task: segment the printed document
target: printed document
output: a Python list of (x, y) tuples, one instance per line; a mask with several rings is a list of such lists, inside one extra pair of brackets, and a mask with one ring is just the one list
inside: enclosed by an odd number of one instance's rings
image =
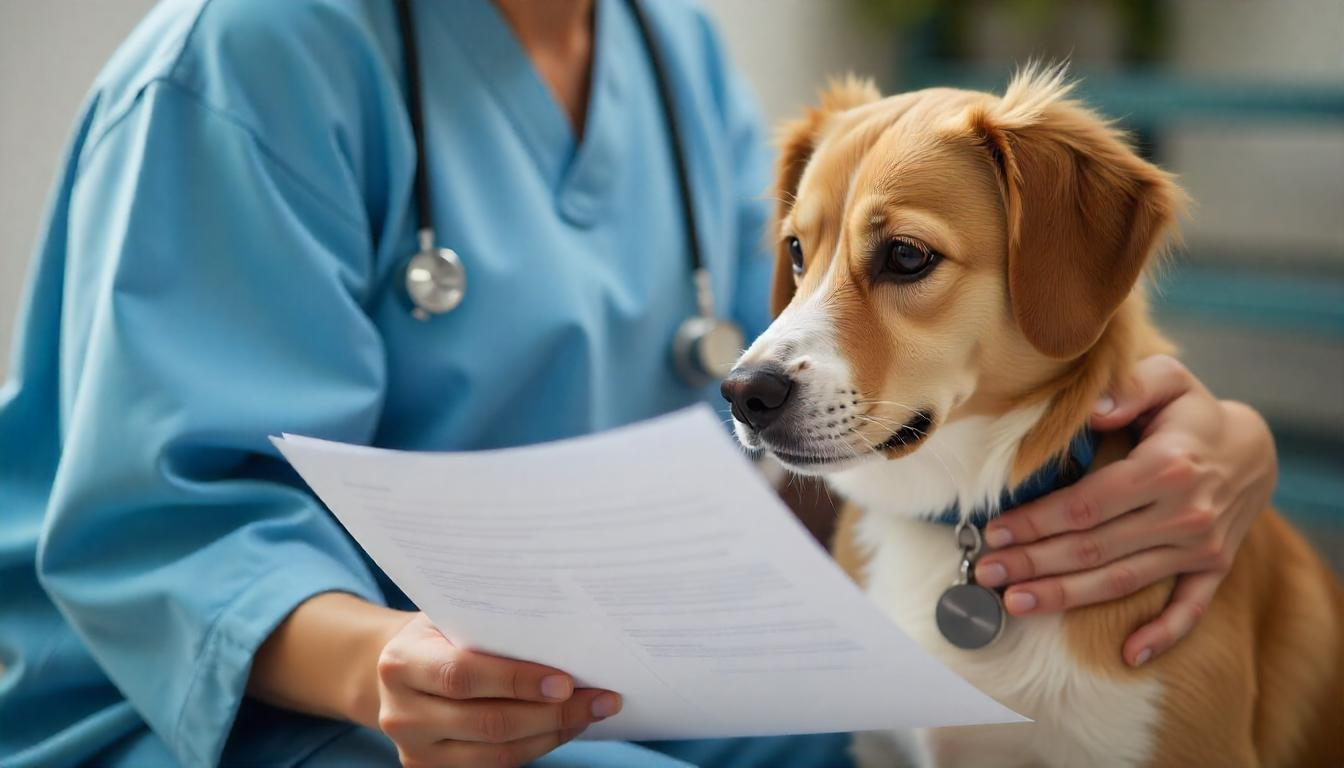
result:
[(624, 695), (623, 712), (588, 729), (584, 738), (661, 739), (790, 734), (1010, 722), (1025, 720), (974, 688), (902, 633), (837, 567), (787, 509), (705, 405), (594, 436), (520, 448), (468, 453), (414, 453), (359, 447), (288, 435), (274, 442), (365, 551), (457, 646), (553, 666), (573, 675), (579, 685), (611, 689)]

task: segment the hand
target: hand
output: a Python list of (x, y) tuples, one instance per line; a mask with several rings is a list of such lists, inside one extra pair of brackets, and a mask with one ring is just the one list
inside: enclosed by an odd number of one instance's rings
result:
[(571, 677), (553, 668), (457, 649), (420, 613), (410, 620), (382, 648), (377, 665), (379, 693), (378, 727), (395, 743), (404, 766), (515, 766), (528, 763), (574, 738), (587, 726), (619, 712), (623, 703), (616, 693), (593, 689), (575, 689)]
[(997, 549), (978, 560), (975, 576), (985, 586), (1012, 585), (1005, 593), (1005, 607), (1013, 615), (1055, 612), (1126, 596), (1172, 575), (1178, 576), (1170, 601), (1159, 617), (1130, 634), (1121, 652), (1127, 663), (1137, 667), (1173, 646), (1196, 625), (1231, 566), (1240, 543), (1260, 510), (1266, 508), (1277, 480), (1277, 461), (1272, 437), (1264, 421), (1253, 409), (1238, 403), (1217, 401), (1176, 359), (1162, 355), (1141, 360), (1131, 380), (1096, 404), (1090, 423), (1095, 430), (1114, 430), (1130, 424), (1142, 437), (1128, 457), (1098, 470), (1071, 486), (1009, 512), (986, 527), (985, 542)]

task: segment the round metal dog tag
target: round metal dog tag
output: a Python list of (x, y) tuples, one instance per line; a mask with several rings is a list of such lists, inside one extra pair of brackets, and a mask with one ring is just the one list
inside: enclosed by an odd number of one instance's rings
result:
[(974, 650), (986, 647), (995, 641), (1003, 631), (1005, 620), (1003, 604), (997, 592), (972, 583), (961, 583), (948, 588), (942, 595), (937, 603), (935, 616), (937, 625), (942, 635), (955, 646), (967, 650)]

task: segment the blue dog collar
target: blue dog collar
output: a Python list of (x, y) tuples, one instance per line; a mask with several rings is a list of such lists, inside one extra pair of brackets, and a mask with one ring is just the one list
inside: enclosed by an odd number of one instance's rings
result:
[[(1072, 484), (1082, 477), (1092, 465), (1100, 438), (1094, 431), (1085, 428), (1074, 437), (1069, 446), (1067, 459), (1063, 462), (1051, 461), (1029, 477), (1020, 485), (1003, 493), (998, 504), (998, 512), (1004, 512), (1042, 497), (1056, 490)], [(954, 527), (963, 519), (959, 505), (954, 503), (931, 521)], [(969, 522), (979, 528), (983, 528), (991, 518), (991, 508), (974, 510), (968, 517)]]

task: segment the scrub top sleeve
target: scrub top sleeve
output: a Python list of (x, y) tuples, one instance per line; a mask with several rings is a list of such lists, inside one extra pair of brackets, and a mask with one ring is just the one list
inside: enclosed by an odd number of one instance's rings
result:
[(60, 337), (62, 455), (37, 553), (39, 579), (111, 680), (184, 765), (216, 764), (241, 702), (255, 649), (295, 606), (315, 594), (341, 590), (380, 603), (381, 592), (354, 545), (270, 446), (266, 436), (284, 431), (356, 442), (370, 440), (380, 413), (385, 381), (382, 339), (361, 306), (372, 287), (372, 247), (362, 212), (343, 210), (332, 201), (347, 198), (304, 180), (291, 160), (269, 149), (246, 127), (178, 85), (159, 80), (145, 88), (133, 108), (83, 152), (65, 227), (67, 257)]

